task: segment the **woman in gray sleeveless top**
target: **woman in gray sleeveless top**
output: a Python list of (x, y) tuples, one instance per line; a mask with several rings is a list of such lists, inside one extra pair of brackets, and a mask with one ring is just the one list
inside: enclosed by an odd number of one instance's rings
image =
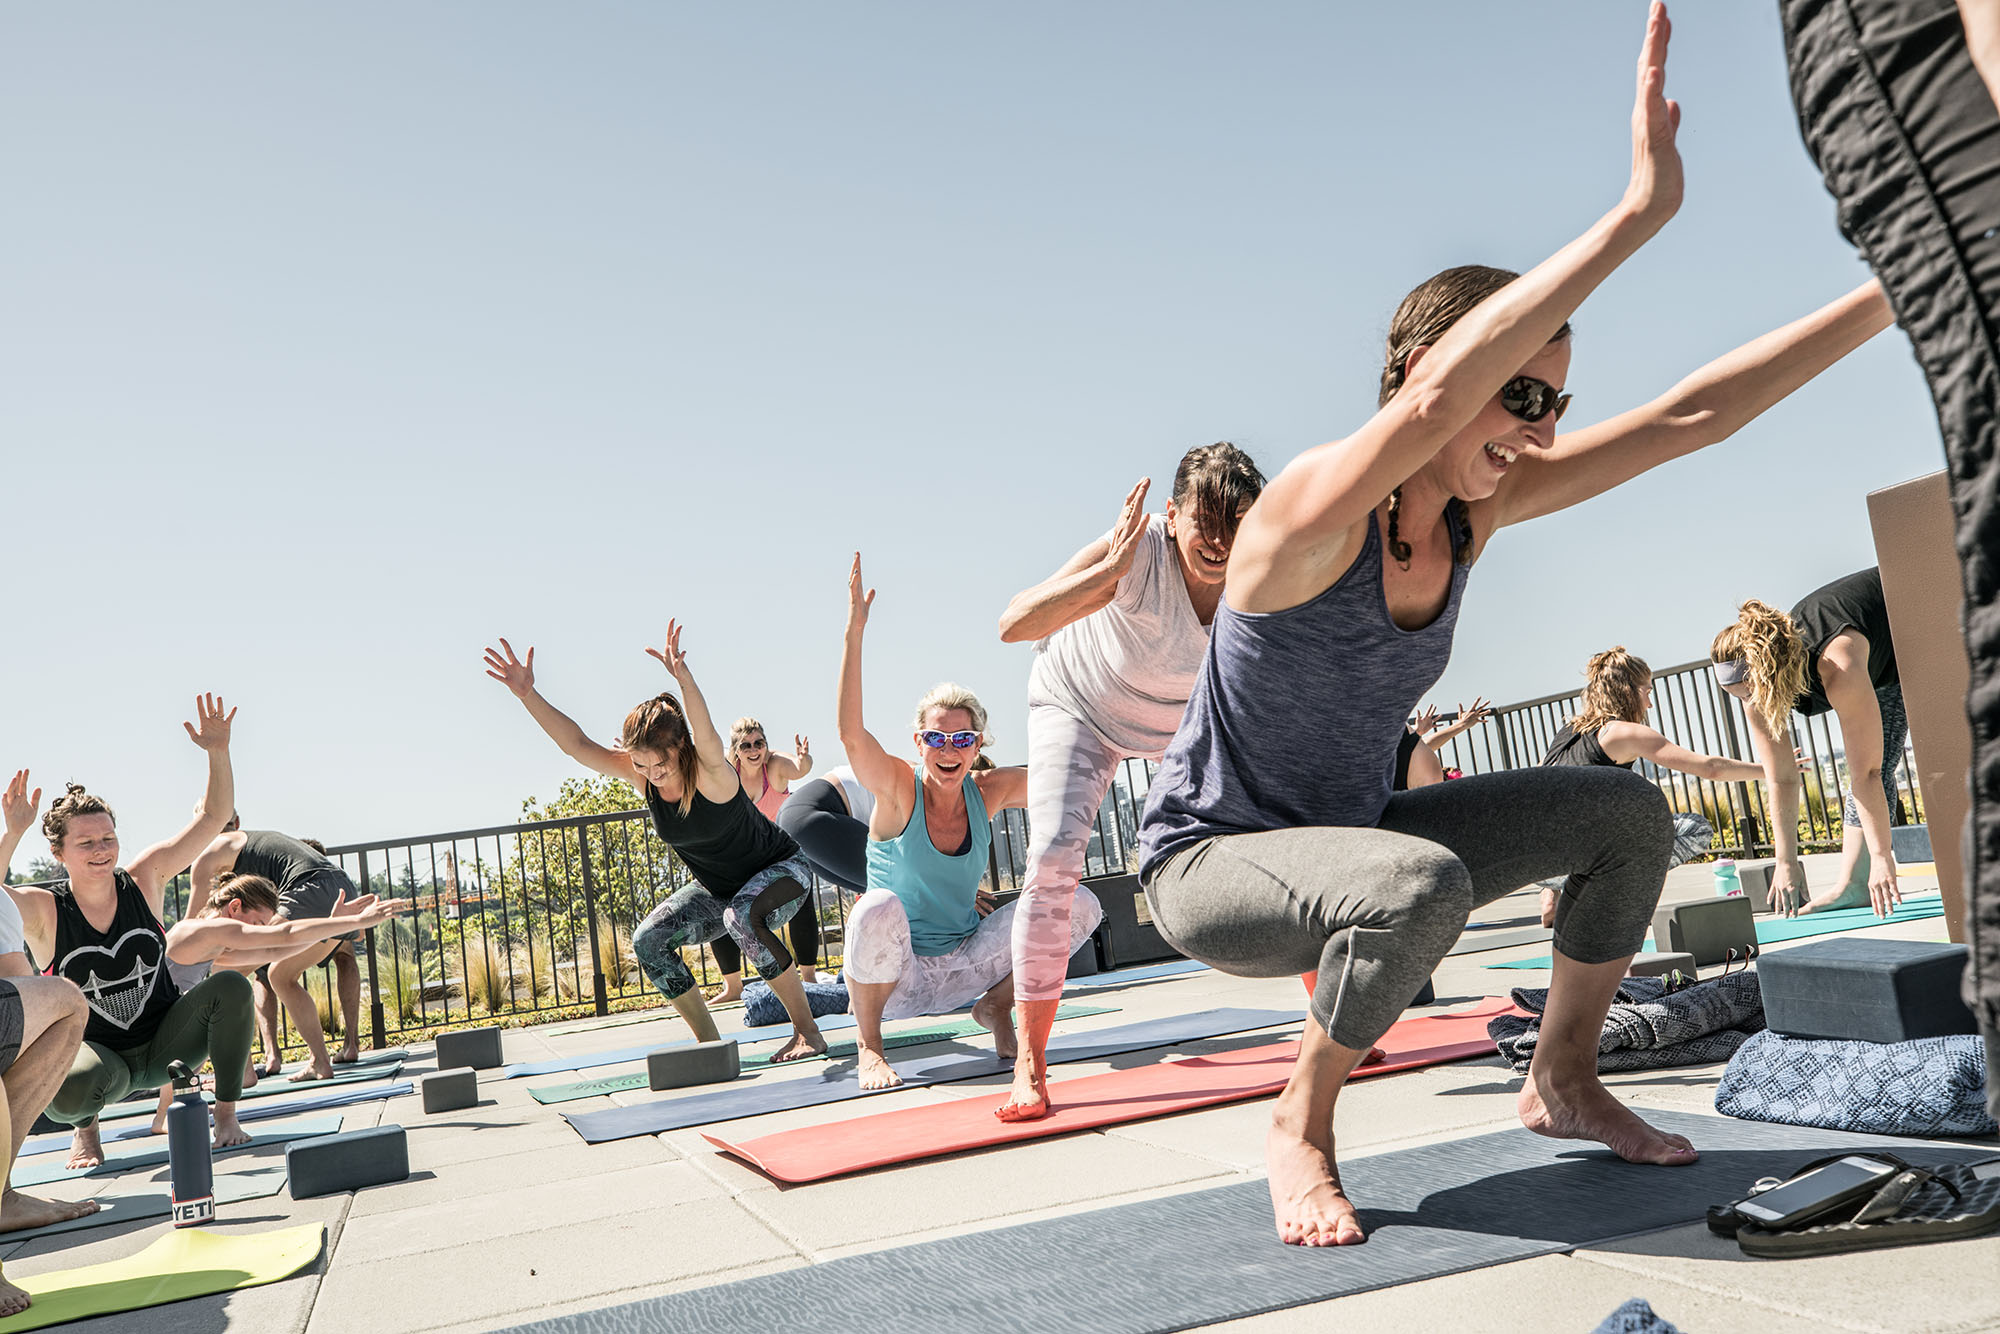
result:
[[(1151, 790), (1141, 832), (1141, 872), (1157, 927), (1181, 950), (1224, 970), (1257, 977), (1316, 971), (1312, 1016), (1290, 1084), (1276, 1104), (1266, 1153), (1278, 1232), (1287, 1243), (1356, 1243), (1364, 1235), (1335, 1172), (1331, 1122), (1340, 1085), (1416, 993), (1478, 905), (1552, 874), (1573, 877), (1557, 921), (1552, 989), (1537, 1052), (1518, 1102), (1522, 1121), (1541, 1134), (1599, 1140), (1629, 1160), (1677, 1165), (1695, 1158), (1688, 1142), (1649, 1127), (1597, 1080), (1596, 1049), (1606, 1012), (1662, 887), (1671, 830), (1665, 799), (1637, 774), (1609, 768), (1534, 768), (1390, 794), (1391, 773), (1405, 717), (1443, 672), (1469, 567), (1496, 529), (1572, 506), (1663, 462), (1720, 440), (1890, 323), (1888, 306), (1873, 284), (1700, 370), (1653, 403), (1558, 440), (1571, 310), (1671, 217), (1681, 196), (1675, 107), (1664, 98), (1665, 12), (1654, 8), (1639, 65), (1632, 176), (1622, 202), (1587, 232), (1523, 277), (1485, 268), (1450, 269), (1411, 293), (1392, 326), (1380, 411), (1355, 434), (1303, 454), (1271, 482), (1241, 525), (1201, 677)], [(1301, 718), (1316, 721), (1313, 746), (1296, 744)]]

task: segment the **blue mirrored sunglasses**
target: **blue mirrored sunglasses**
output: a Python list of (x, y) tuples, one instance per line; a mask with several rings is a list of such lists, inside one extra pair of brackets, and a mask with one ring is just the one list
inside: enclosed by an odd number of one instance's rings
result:
[(955, 749), (968, 749), (980, 741), (981, 733), (974, 731), (960, 731), (948, 733), (936, 730), (925, 730), (919, 734), (922, 741), (928, 748), (941, 749), (948, 743)]

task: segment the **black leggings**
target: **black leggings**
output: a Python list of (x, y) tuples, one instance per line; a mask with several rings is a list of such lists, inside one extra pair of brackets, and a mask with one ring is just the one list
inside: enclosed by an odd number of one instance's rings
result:
[[(776, 824), (793, 838), (819, 877), (851, 892), (865, 892), (867, 825), (851, 815), (838, 784), (816, 778), (793, 788), (777, 814)], [(801, 967), (816, 967), (820, 956), (820, 929), (816, 890), (790, 922), (792, 953)], [(741, 971), (741, 955), (734, 942), (724, 937), (710, 944), (719, 967), (727, 974)]]
[(1971, 673), (1968, 703), (1973, 743), (1970, 820), (1965, 838), (1970, 960), (1965, 987), (1987, 1041), (1987, 1104), (2000, 1116), (2000, 558), (2000, 414), (1994, 398), (2000, 371), (2000, 125), (1992, 97), (1972, 63), (1954, 0), (1780, 0), (1792, 89), (1803, 137), (1837, 202), (1840, 229), (1865, 255), (1882, 284), (1930, 385), (1947, 457), (1965, 602), (1963, 622)]

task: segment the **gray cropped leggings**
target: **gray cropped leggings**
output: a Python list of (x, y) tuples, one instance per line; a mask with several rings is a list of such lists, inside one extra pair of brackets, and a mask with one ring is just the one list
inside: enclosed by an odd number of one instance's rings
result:
[(1544, 878), (1569, 876), (1555, 919), (1555, 948), (1570, 959), (1592, 964), (1621, 959), (1638, 951), (1662, 889), (1673, 831), (1668, 805), (1656, 787), (1621, 768), (1536, 768), (1458, 779), (1393, 796), (1376, 828), (1306, 827), (1212, 837), (1173, 856), (1148, 875), (1144, 888), (1158, 929), (1181, 951), (1228, 973), (1275, 977), (1318, 970), (1311, 1012), (1337, 1044), (1361, 1050), (1371, 1047), (1406, 1008), (1460, 934), (1472, 909)]

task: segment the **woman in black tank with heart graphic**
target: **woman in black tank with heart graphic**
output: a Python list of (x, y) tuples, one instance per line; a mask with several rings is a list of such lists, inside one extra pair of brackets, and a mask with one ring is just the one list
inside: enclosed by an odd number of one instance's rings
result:
[(78, 984), (90, 1008), (82, 1048), (47, 1111), (52, 1119), (75, 1126), (69, 1167), (83, 1169), (103, 1162), (96, 1118), (103, 1107), (133, 1090), (167, 1082), (167, 1064), (178, 1059), (193, 1068), (210, 1059), (215, 1067), (214, 1142), (218, 1149), (250, 1140), (234, 1115), (249, 1057), (253, 1029), (251, 987), (244, 974), (219, 970), (183, 994), (168, 974), (161, 899), (166, 883), (221, 831), (233, 811), (234, 793), (228, 746), (233, 715), (218, 697), (197, 699), (198, 725), (186, 725), (190, 737), (208, 754), (208, 784), (193, 820), (173, 837), (148, 847), (125, 867), (118, 864), (119, 842), (111, 807), (76, 784), (52, 805), (41, 826), (69, 882), (54, 889), (9, 889), (24, 917), (27, 942), (38, 963)]

